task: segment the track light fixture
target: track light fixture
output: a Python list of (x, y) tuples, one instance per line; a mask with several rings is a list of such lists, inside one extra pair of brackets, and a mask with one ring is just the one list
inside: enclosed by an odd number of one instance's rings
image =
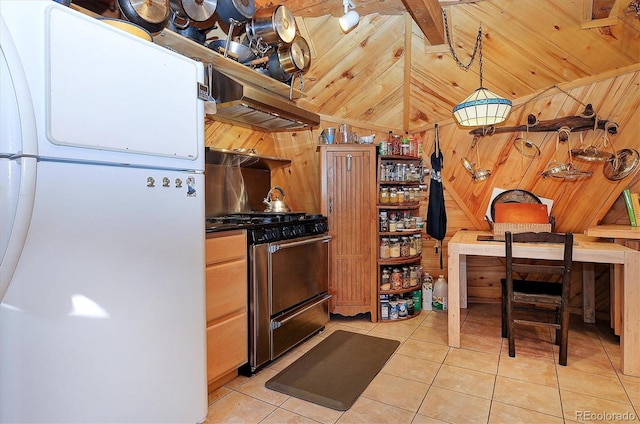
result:
[(353, 9), (355, 9), (355, 5), (352, 0), (343, 0), (344, 14), (339, 20), (339, 24), (343, 32), (347, 33), (353, 29), (359, 22), (359, 16), (358, 12)]

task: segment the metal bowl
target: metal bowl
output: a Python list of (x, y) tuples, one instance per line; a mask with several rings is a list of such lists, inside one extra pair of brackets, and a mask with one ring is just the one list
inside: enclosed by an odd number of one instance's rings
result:
[(210, 49), (224, 55), (226, 50), (226, 56), (238, 61), (238, 62), (243, 63), (248, 62), (256, 58), (256, 56), (252, 50), (248, 47), (240, 43), (230, 40), (227, 45), (227, 40), (216, 40), (209, 43), (208, 46)]

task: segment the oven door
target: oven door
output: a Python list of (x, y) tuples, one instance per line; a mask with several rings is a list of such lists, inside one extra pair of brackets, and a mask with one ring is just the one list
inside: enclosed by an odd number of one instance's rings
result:
[(269, 244), (269, 249), (271, 297), (271, 316), (277, 315), (286, 310), (301, 304), (320, 294), (328, 292), (329, 254), (329, 242), (332, 236), (324, 235), (296, 239), (273, 243)]

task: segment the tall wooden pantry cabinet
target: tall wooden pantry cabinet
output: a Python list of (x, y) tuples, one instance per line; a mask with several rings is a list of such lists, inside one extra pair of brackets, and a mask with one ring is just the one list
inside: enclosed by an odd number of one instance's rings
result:
[(328, 217), (329, 231), (333, 238), (330, 244), (330, 313), (352, 316), (361, 313), (370, 313), (372, 322), (376, 322), (378, 312), (376, 294), (377, 283), (376, 266), (377, 251), (376, 234), (377, 223), (376, 198), (376, 145), (345, 144), (328, 144), (317, 146), (320, 155), (321, 185), (322, 194), (321, 203), (322, 213)]

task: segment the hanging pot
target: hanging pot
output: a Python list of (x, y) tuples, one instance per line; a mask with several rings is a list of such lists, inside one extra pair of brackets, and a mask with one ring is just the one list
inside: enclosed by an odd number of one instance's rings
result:
[(249, 20), (254, 16), (255, 10), (255, 5), (253, 0), (219, 0), (215, 11), (222, 22), (228, 25), (232, 23), (232, 20), (238, 23), (243, 23)]
[(170, 4), (173, 11), (181, 17), (186, 19), (190, 22), (204, 22), (210, 19), (214, 15), (216, 8), (217, 0), (170, 0)]
[(292, 42), (296, 35), (296, 24), (294, 15), (283, 5), (279, 5), (260, 9), (256, 11), (250, 23), (247, 24), (246, 33), (256, 44), (262, 43), (268, 45), (274, 46), (283, 43), (287, 44)]
[[(270, 76), (275, 79), (284, 82), (288, 82), (292, 77), (295, 70), (295, 66), (291, 65), (289, 60), (281, 59), (281, 56), (287, 56), (283, 52), (279, 52), (280, 48), (278, 50), (270, 54), (267, 66)], [(284, 66), (283, 62), (289, 63), (289, 66)]]
[(166, 26), (170, 17), (171, 8), (168, 0), (147, 0), (143, 2), (132, 0), (118, 0), (119, 9), (127, 20), (142, 27), (148, 31), (153, 35), (159, 34)]
[(195, 27), (190, 25), (188, 25), (184, 28), (177, 26), (174, 19), (170, 19), (167, 25), (167, 28), (177, 33), (198, 43), (205, 45), (206, 37), (206, 32)]
[[(300, 51), (300, 56), (298, 57), (302, 60), (295, 59), (294, 61), (299, 70), (304, 74), (310, 68), (311, 62), (311, 51), (306, 39), (299, 35), (296, 35), (291, 44), (298, 47), (294, 49)], [(291, 50), (294, 50), (293, 46)]]

